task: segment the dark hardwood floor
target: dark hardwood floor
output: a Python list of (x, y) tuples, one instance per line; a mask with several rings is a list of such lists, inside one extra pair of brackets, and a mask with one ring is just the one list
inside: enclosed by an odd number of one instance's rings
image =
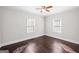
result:
[(77, 44), (66, 41), (56, 38), (51, 37), (44, 35), (45, 36), (37, 37), (38, 38), (33, 38), (29, 40), (24, 41), (13, 44), (5, 46), (4, 46), (1, 48), (0, 49), (3, 50), (9, 50), (10, 53), (18, 53), (16, 52), (23, 53), (78, 53), (79, 51), (79, 45)]

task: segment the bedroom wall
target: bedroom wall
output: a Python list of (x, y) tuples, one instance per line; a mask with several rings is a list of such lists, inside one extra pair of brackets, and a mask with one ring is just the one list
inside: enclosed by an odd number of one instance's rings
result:
[(1, 8), (0, 10), (0, 47), (1, 45)]
[[(79, 44), (79, 8), (75, 8), (75, 9), (70, 10), (62, 12), (63, 13), (54, 14), (56, 15), (51, 15), (47, 17), (46, 18), (46, 33), (49, 37), (50, 36), (62, 39), (68, 41)], [(57, 16), (61, 17), (62, 21), (62, 33), (58, 33), (54, 32), (53, 31), (52, 27), (53, 29), (52, 25), (54, 18), (52, 17)]]
[[(35, 15), (30, 13), (19, 10), (4, 8), (1, 9), (4, 10), (0, 12), (3, 12), (3, 17), (2, 21), (3, 19), (2, 23), (3, 21), (2, 25), (3, 29), (2, 27), (3, 30), (2, 31), (3, 35), (1, 36), (3, 36), (2, 43), (4, 45), (10, 44), (16, 42), (26, 40), (30, 38), (31, 38), (43, 35), (44, 33), (44, 22), (43, 24), (44, 20), (43, 17), (39, 15)], [(27, 16), (34, 17), (36, 18), (36, 22), (35, 31), (34, 33), (27, 34), (26, 29), (26, 18)]]
[(2, 8), (1, 6), (0, 11), (0, 48), (2, 44), (2, 21), (3, 15), (2, 10), (3, 12)]

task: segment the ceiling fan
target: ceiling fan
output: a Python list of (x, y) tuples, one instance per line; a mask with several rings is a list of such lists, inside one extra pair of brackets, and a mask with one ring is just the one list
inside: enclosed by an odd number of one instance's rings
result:
[(39, 12), (45, 12), (43, 11), (50, 12), (51, 8), (53, 8), (53, 6), (42, 6), (39, 8), (35, 8), (41, 11)]

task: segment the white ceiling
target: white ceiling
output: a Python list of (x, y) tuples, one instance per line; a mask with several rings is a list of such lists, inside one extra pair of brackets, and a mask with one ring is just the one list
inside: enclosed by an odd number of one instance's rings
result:
[(53, 7), (50, 12), (45, 12), (41, 13), (39, 9), (38, 11), (36, 8), (40, 8), (40, 6), (17, 6), (13, 7), (15, 6), (11, 6), (6, 8), (11, 8), (20, 10), (32, 13), (41, 15), (45, 16), (58, 13), (61, 12), (74, 8), (76, 7), (74, 6), (53, 6)]

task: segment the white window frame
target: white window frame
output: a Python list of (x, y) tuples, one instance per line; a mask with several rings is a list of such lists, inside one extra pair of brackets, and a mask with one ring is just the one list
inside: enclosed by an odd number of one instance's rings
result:
[(33, 18), (27, 18), (26, 21), (26, 32), (29, 33), (34, 33), (35, 31), (35, 19)]
[(53, 20), (53, 32), (60, 33), (62, 33), (62, 18), (60, 17), (54, 17)]

